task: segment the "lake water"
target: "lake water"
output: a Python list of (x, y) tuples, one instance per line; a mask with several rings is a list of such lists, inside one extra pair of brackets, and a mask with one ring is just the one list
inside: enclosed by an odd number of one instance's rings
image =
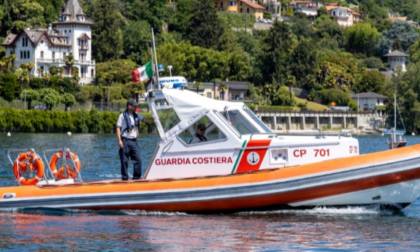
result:
[[(401, 211), (385, 211), (372, 207), (355, 207), (342, 209), (330, 208), (318, 208), (311, 210), (292, 210), (212, 215), (196, 215), (181, 213), (171, 213), (132, 211), (79, 211), (71, 210), (25, 209), (5, 211), (0, 212), (0, 250), (11, 251), (133, 251), (145, 250), (162, 251), (277, 251), (281, 250), (330, 251), (388, 250), (386, 251), (405, 250), (409, 251), (420, 250), (420, 199)], [(46, 149), (68, 147), (78, 155), (82, 163), (82, 174), (85, 181), (108, 179), (118, 179), (120, 175), (118, 148), (115, 135), (101, 134), (77, 134), (70, 136), (63, 134), (14, 134), (9, 138), (3, 132), (0, 136), (0, 181), (0, 186), (10, 186), (15, 185), (12, 167), (6, 155), (7, 149), (32, 147), (40, 154)], [(356, 136), (359, 140), (361, 154), (387, 149), (386, 138), (378, 136)], [(158, 135), (143, 135), (139, 141), (143, 159), (143, 169), (146, 168), (158, 139)], [(420, 143), (420, 137), (407, 137), (408, 145)]]

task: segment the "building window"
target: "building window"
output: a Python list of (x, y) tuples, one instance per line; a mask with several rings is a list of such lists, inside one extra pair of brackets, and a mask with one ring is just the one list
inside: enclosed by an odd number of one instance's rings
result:
[(42, 50), (40, 53), (40, 57), (43, 58), (44, 58), (44, 52)]
[(27, 55), (29, 59), (30, 57), (30, 51), (27, 51)]
[(245, 9), (247, 9), (247, 13), (249, 13), (250, 12), (248, 7)]
[(66, 53), (64, 51), (63, 55), (63, 59), (66, 59)]
[(27, 58), (26, 55), (26, 51), (24, 51), (23, 54), (23, 58), (27, 59), (25, 58)]
[(91, 69), (91, 77), (94, 77), (94, 69)]
[(215, 2), (215, 8), (217, 8), (218, 4), (219, 3)]
[(20, 51), (20, 57), (22, 60), (23, 56), (23, 51)]
[(206, 92), (207, 98), (212, 98), (212, 96), (211, 92), (207, 92), (207, 94)]
[(55, 60), (55, 52), (52, 52), (52, 59)]
[(242, 6), (242, 2), (240, 2), (240, 6)]
[(67, 33), (67, 30), (63, 31), (66, 33)]
[(230, 6), (236, 6), (236, 2), (232, 1), (231, 1), (227, 4)]
[(220, 8), (223, 8), (223, 2), (220, 3)]

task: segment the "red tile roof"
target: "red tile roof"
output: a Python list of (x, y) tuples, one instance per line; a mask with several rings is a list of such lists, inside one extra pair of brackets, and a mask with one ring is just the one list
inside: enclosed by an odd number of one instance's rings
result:
[(255, 9), (261, 9), (266, 10), (265, 7), (251, 1), (247, 0), (239, 0), (242, 2)]

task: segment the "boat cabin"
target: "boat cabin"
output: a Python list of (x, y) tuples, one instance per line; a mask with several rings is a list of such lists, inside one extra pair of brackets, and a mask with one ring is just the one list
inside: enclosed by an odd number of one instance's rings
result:
[[(257, 171), (259, 170), (281, 168), (345, 157), (359, 154), (358, 141), (350, 136), (345, 137), (339, 134), (329, 135), (321, 133), (314, 135), (282, 135), (271, 131), (244, 103), (215, 100), (207, 98), (185, 89), (164, 89), (149, 91), (147, 95), (149, 105), (157, 127), (161, 140), (157, 145), (144, 177), (146, 179), (179, 178), (203, 176), (214, 176)], [(197, 139), (198, 130), (205, 128), (203, 136)]]

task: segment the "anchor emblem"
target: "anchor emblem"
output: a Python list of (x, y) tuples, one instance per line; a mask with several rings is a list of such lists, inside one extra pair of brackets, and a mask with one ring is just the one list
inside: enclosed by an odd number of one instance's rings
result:
[(247, 159), (248, 163), (252, 165), (256, 165), (260, 160), (259, 154), (255, 152), (250, 152), (247, 157)]

